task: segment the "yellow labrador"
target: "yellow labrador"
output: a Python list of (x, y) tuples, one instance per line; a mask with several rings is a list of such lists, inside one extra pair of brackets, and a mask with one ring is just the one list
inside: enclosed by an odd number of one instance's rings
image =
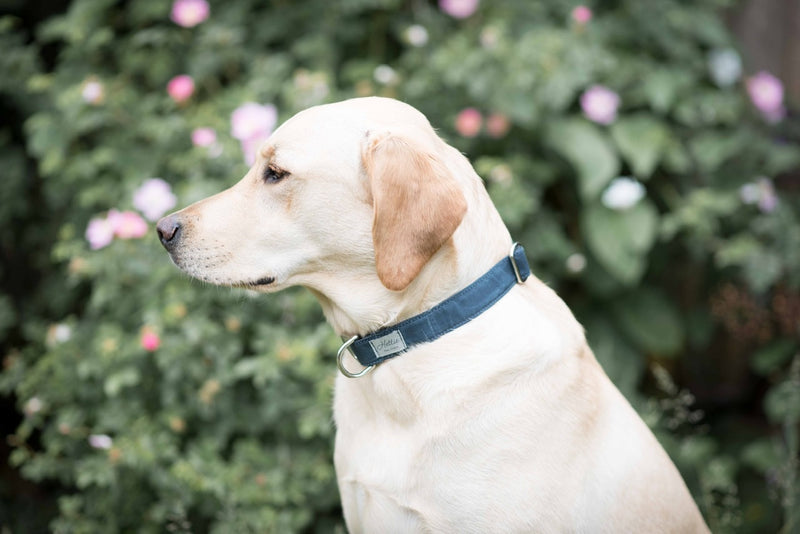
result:
[(347, 342), (339, 354), (340, 373), (335, 388), (335, 464), (346, 523), (352, 533), (430, 532), (459, 533), (517, 532), (662, 533), (709, 532), (680, 475), (651, 432), (603, 372), (586, 343), (583, 330), (561, 299), (532, 275), (468, 160), (436, 135), (426, 118), (412, 107), (387, 98), (363, 98), (310, 108), (287, 121), (267, 140), (247, 175), (231, 188), (160, 220), (157, 233), (176, 264), (190, 275), (212, 283), (272, 292), (294, 285), (306, 286), (316, 295), (330, 324)]

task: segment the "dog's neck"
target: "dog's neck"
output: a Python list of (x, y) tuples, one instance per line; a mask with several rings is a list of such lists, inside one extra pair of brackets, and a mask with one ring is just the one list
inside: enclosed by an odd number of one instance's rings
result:
[[(485, 214), (472, 214), (465, 219), (450, 241), (443, 246), (429, 261), (408, 287), (401, 291), (392, 291), (383, 286), (373, 268), (360, 268), (351, 273), (324, 276), (308, 286), (317, 298), (328, 321), (339, 336), (366, 335), (424, 312), (466, 287), (484, 274), (503, 257), (508, 254), (511, 238), (495, 211), (495, 218)], [(496, 218), (497, 223), (492, 228), (476, 221), (485, 221)], [(482, 243), (476, 246), (476, 235)]]
[[(409, 286), (401, 291), (393, 291), (385, 288), (374, 272), (359, 272), (348, 275), (338, 275), (335, 280), (325, 278), (323, 282), (309, 287), (320, 303), (326, 318), (338, 335), (345, 337), (356, 335), (363, 336), (424, 312), (469, 284), (479, 273), (473, 277), (473, 273), (458, 269), (459, 262), (455, 255), (451, 245), (446, 245), (433, 257)], [(462, 269), (470, 272), (475, 269)]]

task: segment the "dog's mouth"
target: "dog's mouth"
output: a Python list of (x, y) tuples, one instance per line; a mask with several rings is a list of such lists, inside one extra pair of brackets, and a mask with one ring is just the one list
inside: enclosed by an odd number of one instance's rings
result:
[[(274, 284), (277, 279), (273, 276), (263, 276), (256, 279), (233, 281), (209, 272), (209, 270), (198, 268), (194, 262), (182, 261), (184, 259), (175, 254), (170, 254), (172, 261), (183, 271), (190, 276), (199, 280), (216, 285), (238, 288), (257, 290), (265, 288)], [(213, 264), (207, 264), (203, 267), (217, 267)]]
[(254, 281), (244, 281), (231, 284), (234, 288), (235, 287), (250, 289), (254, 289), (271, 285), (275, 282), (275, 278), (267, 276), (258, 279)]

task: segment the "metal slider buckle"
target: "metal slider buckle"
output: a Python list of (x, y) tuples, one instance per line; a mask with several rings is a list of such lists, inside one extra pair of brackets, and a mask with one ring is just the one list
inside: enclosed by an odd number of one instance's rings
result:
[(518, 284), (522, 284), (525, 282), (522, 278), (514, 255), (517, 248), (520, 246), (518, 242), (513, 242), (509, 255), (509, 259), (510, 259), (515, 276)]
[(360, 364), (354, 354), (350, 350), (346, 350), (360, 337), (358, 335), (354, 335), (342, 344), (337, 353), (337, 366), (340, 372), (345, 376), (349, 378), (359, 378), (369, 373), (376, 365), (367, 366), (357, 373), (353, 373), (346, 369), (343, 363), (343, 359), (345, 352), (349, 353), (354, 360)]

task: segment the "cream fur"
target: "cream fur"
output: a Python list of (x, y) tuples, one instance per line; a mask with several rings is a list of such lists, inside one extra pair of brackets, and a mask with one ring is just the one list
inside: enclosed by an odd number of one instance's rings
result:
[[(525, 532), (691, 533), (708, 531), (680, 475), (650, 431), (602, 371), (585, 342), (583, 330), (558, 296), (533, 276), (471, 323), (381, 365), (361, 379), (336, 379), (334, 413), (337, 428), (335, 462), (346, 522), (351, 533), (434, 532), (450, 533)], [(472, 282), (508, 253), (512, 239), (468, 160), (439, 138), (421, 113), (398, 101), (368, 97), (312, 108), (291, 118), (268, 139), (250, 173), (230, 189), (169, 216), (158, 227), (180, 222), (181, 232), (168, 247), (176, 264), (193, 276), (217, 284), (252, 287), (268, 293), (292, 285), (304, 285), (316, 294), (333, 329), (342, 336), (363, 335), (424, 311)], [(387, 151), (388, 156), (421, 150), (418, 178), (389, 177), (390, 188), (376, 193), (376, 168), (402, 173), (403, 161), (374, 162), (372, 148), (387, 136), (404, 139), (400, 149)], [(376, 235), (373, 225), (388, 219), (375, 206), (373, 193), (383, 195), (382, 204), (397, 206), (418, 194), (428, 202), (422, 214), (440, 207), (446, 216), (396, 218)], [(263, 170), (269, 164), (290, 172), (280, 183), (264, 183)], [(451, 194), (425, 194), (442, 183), (464, 199), (453, 203)], [(419, 190), (402, 192), (405, 200), (395, 198), (410, 180)], [(419, 266), (406, 268), (403, 258), (414, 256)], [(375, 255), (392, 260), (382, 260), (380, 278)], [(411, 252), (398, 254), (396, 249), (407, 246)]]

